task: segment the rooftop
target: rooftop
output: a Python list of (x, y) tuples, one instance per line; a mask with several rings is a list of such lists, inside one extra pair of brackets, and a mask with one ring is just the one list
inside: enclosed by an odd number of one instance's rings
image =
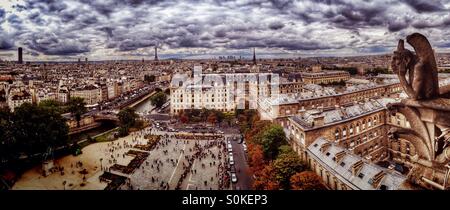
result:
[[(353, 154), (349, 151), (321, 137), (313, 142), (307, 149), (309, 156), (318, 162), (341, 181), (351, 188), (361, 190), (397, 190), (402, 188), (402, 184), (406, 181), (406, 177), (395, 171), (387, 169), (367, 161), (363, 158)], [(328, 147), (324, 147), (325, 143), (330, 145)]]

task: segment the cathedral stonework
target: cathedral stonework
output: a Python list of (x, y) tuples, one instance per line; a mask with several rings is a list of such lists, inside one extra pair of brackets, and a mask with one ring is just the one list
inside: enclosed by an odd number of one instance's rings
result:
[(413, 158), (414, 165), (408, 177), (411, 182), (429, 189), (440, 189), (444, 190), (449, 188), (450, 162), (450, 84), (439, 88), (438, 81), (438, 74), (435, 56), (431, 45), (425, 36), (418, 33), (410, 34), (406, 39), (407, 43), (413, 47), (415, 52), (405, 49), (404, 40), (399, 40), (397, 49), (394, 53), (391, 64), (393, 70), (398, 76), (401, 85), (408, 96), (399, 103), (389, 104), (388, 108), (391, 114), (400, 113), (404, 115), (410, 123), (410, 128), (392, 128), (389, 132), (389, 137), (391, 141), (395, 141), (404, 140), (409, 142), (416, 148), (416, 154)]

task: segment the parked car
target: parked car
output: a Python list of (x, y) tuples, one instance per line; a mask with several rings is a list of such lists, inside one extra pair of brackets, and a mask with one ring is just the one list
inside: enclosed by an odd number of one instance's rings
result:
[(230, 165), (234, 165), (234, 160), (233, 156), (229, 156), (229, 159)]
[(234, 184), (235, 183), (238, 181), (236, 173), (231, 173), (231, 180)]
[(232, 152), (232, 148), (231, 144), (228, 144), (227, 149), (228, 147), (228, 152)]

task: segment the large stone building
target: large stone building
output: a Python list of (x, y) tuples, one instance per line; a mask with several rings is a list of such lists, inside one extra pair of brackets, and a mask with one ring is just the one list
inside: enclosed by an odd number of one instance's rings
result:
[(8, 106), (13, 113), (15, 109), (16, 108), (20, 106), (25, 103), (32, 103), (32, 96), (28, 91), (24, 90), (21, 90), (17, 91), (11, 91), (8, 95)]
[[(326, 110), (327, 109), (334, 108), (336, 104), (342, 106), (352, 104), (356, 101), (359, 101), (370, 98), (376, 98), (395, 95), (401, 92), (401, 88), (398, 82), (395, 83), (379, 84), (373, 83), (348, 87), (343, 91), (337, 92), (332, 88), (323, 88), (318, 85), (318, 89), (303, 91), (301, 93), (290, 96), (285, 94), (281, 94), (276, 98), (259, 98), (258, 103), (259, 107), (259, 111), (262, 115), (263, 119), (277, 120), (282, 124), (284, 123), (287, 117), (298, 114), (301, 110), (310, 109), (321, 107)], [(307, 89), (309, 85), (304, 85), (303, 90)]]
[[(197, 77), (174, 78), (170, 87), (171, 93), (170, 110), (171, 114), (176, 114), (185, 109), (213, 109), (226, 112), (232, 112), (238, 109), (257, 109), (257, 100), (261, 97), (275, 97), (279, 92), (279, 88), (278, 83), (274, 81), (278, 76), (277, 74), (265, 73), (235, 73), (231, 74), (198, 74), (199, 81), (194, 81)], [(193, 70), (201, 70), (201, 67), (196, 66)]]
[(87, 86), (80, 87), (75, 89), (70, 92), (70, 96), (73, 97), (78, 97), (83, 98), (87, 105), (93, 105), (99, 103), (101, 100), (102, 102), (102, 89), (94, 85), (85, 85)]
[[(387, 104), (399, 101), (391, 98), (370, 99), (365, 102), (357, 102), (352, 105), (342, 106), (337, 106), (333, 109), (324, 111), (322, 108), (306, 110), (301, 110), (299, 114), (289, 117), (284, 126), (290, 144), (299, 155), (300, 159), (319, 175), (330, 188), (335, 189), (398, 189), (405, 176), (404, 172), (409, 170), (409, 157), (415, 155), (415, 150), (410, 144), (402, 142), (400, 147), (388, 142), (388, 131), (393, 126), (400, 126), (409, 127), (409, 122), (400, 114), (390, 116), (387, 110)], [(391, 170), (375, 165), (385, 160), (394, 158), (398, 159)], [(363, 176), (376, 177), (381, 176), (377, 183), (368, 184), (362, 182)], [(359, 164), (357, 172), (345, 173), (345, 167), (354, 167)], [(393, 179), (398, 180), (392, 184)]]
[(323, 71), (321, 67), (322, 66), (317, 65), (313, 66), (311, 71), (300, 72), (299, 75), (300, 76), (303, 83), (308, 84), (328, 84), (340, 82), (344, 82), (350, 79), (350, 75), (349, 72), (345, 71), (335, 71), (327, 70)]

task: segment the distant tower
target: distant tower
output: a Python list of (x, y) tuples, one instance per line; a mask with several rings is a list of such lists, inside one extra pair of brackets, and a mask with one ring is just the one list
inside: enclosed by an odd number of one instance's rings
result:
[(81, 58), (78, 58), (78, 63), (81, 63)]
[(156, 44), (154, 49), (155, 51), (155, 55), (154, 60), (157, 61), (158, 61), (157, 48)]
[(18, 50), (18, 64), (22, 64), (23, 62), (22, 51), (22, 47), (19, 47)]
[(256, 65), (256, 55), (255, 48), (253, 48), (253, 64)]
[(88, 62), (88, 58), (86, 56), (85, 61), (87, 64)]

